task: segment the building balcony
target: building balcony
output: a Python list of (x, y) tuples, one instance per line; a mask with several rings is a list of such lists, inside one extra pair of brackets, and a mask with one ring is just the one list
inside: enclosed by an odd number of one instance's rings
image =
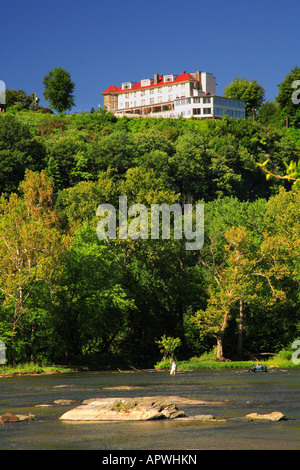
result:
[(174, 102), (166, 102), (162, 103), (156, 103), (139, 106), (124, 108), (120, 108), (116, 110), (115, 111), (115, 115), (136, 115), (143, 116), (160, 112), (167, 111), (174, 109)]

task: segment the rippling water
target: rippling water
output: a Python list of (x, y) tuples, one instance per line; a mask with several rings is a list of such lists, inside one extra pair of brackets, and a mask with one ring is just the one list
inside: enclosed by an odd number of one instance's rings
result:
[[(180, 371), (173, 377), (166, 372), (91, 372), (34, 376), (8, 377), (0, 378), (0, 415), (8, 411), (18, 414), (26, 414), (33, 413), (36, 417), (35, 421), (6, 424), (0, 424), (0, 449), (26, 449), (45, 450), (66, 449), (78, 450), (89, 449), (98, 450), (174, 450), (203, 449), (207, 450), (250, 449), (300, 449), (300, 370), (272, 370), (268, 373), (250, 373), (244, 370), (230, 370), (226, 371)], [(180, 405), (187, 415), (200, 414), (212, 414), (217, 418), (225, 419), (225, 422), (213, 423), (176, 421), (122, 422), (117, 423), (111, 422), (83, 423), (62, 421), (58, 419), (64, 412), (77, 405), (53, 405), (54, 400), (59, 399), (81, 400), (98, 397), (116, 397), (152, 396), (155, 395), (174, 395), (190, 398), (213, 401), (222, 401), (221, 405), (192, 406)], [(277, 422), (247, 422), (241, 419), (247, 414), (254, 412), (263, 414), (280, 410), (289, 420)], [(110, 388), (123, 386), (140, 387), (130, 390), (119, 390)], [(35, 407), (40, 404), (51, 404), (51, 407)]]

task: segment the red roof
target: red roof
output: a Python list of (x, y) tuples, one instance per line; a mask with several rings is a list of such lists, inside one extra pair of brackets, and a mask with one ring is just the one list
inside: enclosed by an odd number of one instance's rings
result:
[(108, 93), (117, 93), (117, 88), (113, 85), (112, 85), (104, 91), (103, 94)]
[(124, 92), (125, 93), (129, 91), (135, 91), (137, 90), (150, 88), (157, 87), (165, 85), (169, 85), (188, 81), (197, 81), (195, 77), (189, 73), (183, 72), (182, 74), (178, 75), (174, 81), (168, 82), (164, 82), (163, 76), (161, 74), (160, 76), (157, 84), (154, 84), (153, 82), (149, 85), (145, 86), (141, 86), (141, 82), (140, 82), (133, 84), (131, 88), (123, 90), (122, 85), (117, 88), (113, 85), (106, 89), (102, 94), (113, 93), (120, 93)]

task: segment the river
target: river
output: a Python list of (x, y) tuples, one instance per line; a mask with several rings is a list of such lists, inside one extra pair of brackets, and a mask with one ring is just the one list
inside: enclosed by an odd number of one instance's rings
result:
[[(18, 414), (34, 413), (36, 420), (0, 425), (0, 449), (5, 450), (191, 450), (287, 450), (300, 449), (300, 370), (273, 370), (267, 373), (262, 372), (250, 373), (246, 370), (200, 371), (180, 371), (173, 377), (167, 372), (150, 371), (144, 372), (87, 372), (30, 376), (0, 377), (0, 414), (7, 412)], [(64, 412), (77, 405), (53, 405), (54, 399), (63, 399), (81, 400), (98, 397), (120, 397), (151, 396), (156, 395), (173, 395), (197, 399), (223, 402), (218, 405), (193, 406), (179, 405), (188, 415), (199, 414), (211, 414), (226, 421), (213, 423), (169, 420), (142, 422), (99, 422), (95, 423), (69, 422), (58, 419)], [(276, 422), (246, 421), (242, 419), (246, 414), (255, 412), (262, 414), (279, 411), (285, 414), (287, 420)], [(137, 387), (129, 390), (118, 388), (123, 386)], [(35, 407), (42, 404), (52, 405), (48, 407)]]

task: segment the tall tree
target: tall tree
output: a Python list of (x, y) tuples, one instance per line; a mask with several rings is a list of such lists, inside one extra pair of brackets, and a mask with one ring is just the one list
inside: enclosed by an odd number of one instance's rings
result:
[(12, 192), (8, 200), (2, 196), (0, 203), (0, 289), (4, 297), (4, 309), (7, 313), (6, 320), (9, 327), (6, 332), (14, 361), (18, 340), (26, 343), (24, 336), (24, 322), (33, 328), (34, 318), (29, 305), (39, 288), (43, 285), (49, 287), (59, 270), (59, 258), (64, 248), (61, 236), (56, 226), (56, 215), (52, 208), (52, 186), (44, 172), (38, 173), (27, 171), (25, 179), (19, 187), (24, 194), (23, 198)]
[(75, 104), (75, 99), (73, 93), (75, 85), (74, 82), (72, 82), (70, 74), (64, 69), (60, 67), (56, 67), (46, 75), (43, 80), (44, 88), (44, 96), (46, 100), (49, 100), (51, 107), (55, 109), (60, 113), (62, 113), (67, 110), (70, 110)]
[(9, 193), (17, 190), (20, 183), (24, 179), (25, 170), (28, 169), (39, 172), (42, 168), (42, 157), (44, 153), (44, 145), (36, 140), (30, 127), (15, 116), (4, 115), (0, 117), (0, 193)]
[[(199, 253), (199, 262), (204, 266), (206, 275), (206, 284), (208, 299), (206, 308), (199, 310), (195, 316), (196, 323), (202, 336), (212, 335), (216, 339), (217, 345), (217, 357), (221, 358), (223, 354), (224, 336), (230, 320), (242, 302), (249, 305), (258, 299), (266, 305), (285, 300), (285, 295), (279, 281), (289, 274), (289, 268), (278, 261), (278, 245), (272, 242), (269, 236), (264, 234), (264, 216), (266, 209), (265, 201), (258, 201), (254, 203), (240, 203), (236, 200), (227, 198), (222, 201), (215, 201), (207, 206), (206, 241), (204, 247)], [(239, 320), (240, 327), (243, 319), (241, 314)]]
[(246, 115), (250, 116), (254, 110), (258, 111), (262, 104), (264, 99), (264, 95), (265, 91), (261, 84), (255, 80), (246, 80), (248, 79), (238, 77), (231, 82), (224, 90), (224, 97), (230, 97), (234, 99), (244, 100), (245, 102)]
[(290, 119), (295, 126), (300, 127), (300, 67), (295, 66), (290, 72), (278, 86), (279, 88), (279, 92), (276, 98), (276, 101), (286, 117)]

